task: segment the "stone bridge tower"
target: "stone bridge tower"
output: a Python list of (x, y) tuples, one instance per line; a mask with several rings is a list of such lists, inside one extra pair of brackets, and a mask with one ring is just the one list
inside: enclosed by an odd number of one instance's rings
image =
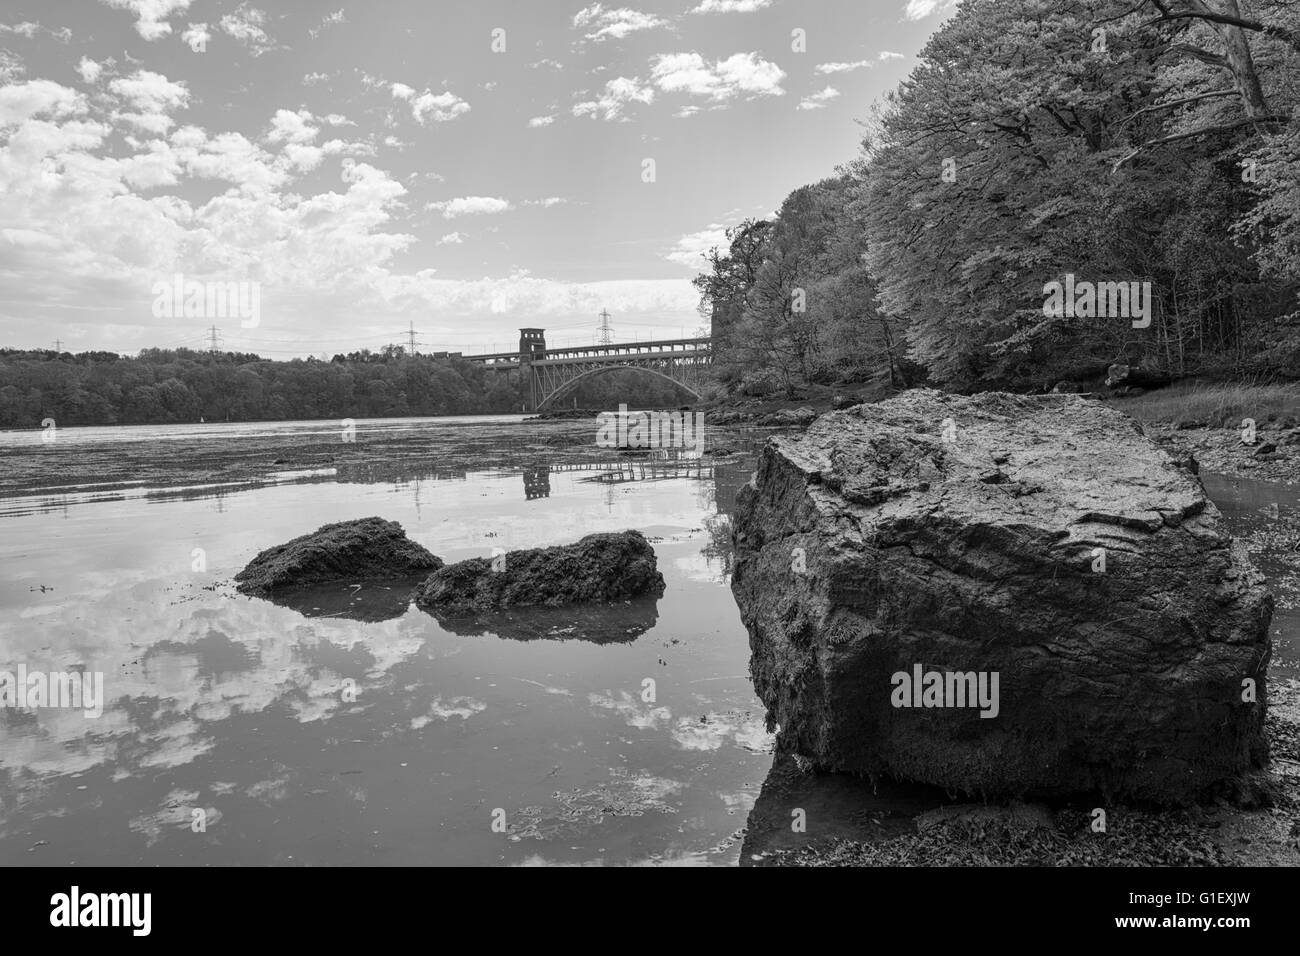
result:
[(520, 365), (529, 364), (534, 357), (539, 358), (544, 357), (546, 349), (544, 334), (544, 329), (536, 328), (521, 328), (519, 343)]
[(521, 328), (519, 343), (519, 367), (522, 373), (527, 376), (529, 383), (529, 395), (528, 410), (536, 410), (538, 401), (536, 377), (529, 366), (534, 358), (540, 359), (545, 357), (546, 349), (544, 329), (538, 328)]

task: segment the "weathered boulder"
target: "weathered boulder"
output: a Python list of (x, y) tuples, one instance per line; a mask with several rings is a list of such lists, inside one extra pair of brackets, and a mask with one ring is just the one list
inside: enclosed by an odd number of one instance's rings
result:
[(421, 609), (445, 616), (476, 616), (483, 612), (523, 606), (557, 606), (583, 602), (624, 601), (643, 594), (662, 595), (664, 584), (653, 548), (638, 531), (591, 534), (570, 545), (514, 551), (491, 558), (475, 558), (449, 565), (433, 573), (415, 592), (415, 602)]
[(281, 590), (316, 586), (332, 582), (398, 579), (441, 568), (443, 561), (408, 538), (400, 524), (376, 516), (324, 525), (315, 531), (259, 553), (235, 578), (239, 592), (264, 597)]
[(920, 389), (881, 403), (823, 415), (804, 436), (770, 439), (752, 482), (737, 497), (733, 589), (752, 643), (751, 675), (772, 726), (779, 725), (778, 750), (805, 755), (819, 768), (881, 774), (989, 797), (1055, 795), (1093, 791), (1175, 804), (1189, 802), (1217, 782), (1267, 760), (1262, 731), (1272, 600), (1195, 477), (1146, 438), (1137, 424), (1112, 408), (1076, 396), (952, 395)]

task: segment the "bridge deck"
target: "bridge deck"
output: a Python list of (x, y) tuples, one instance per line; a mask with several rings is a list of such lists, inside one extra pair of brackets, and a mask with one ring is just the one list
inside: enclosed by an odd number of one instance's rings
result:
[[(621, 357), (638, 356), (642, 358), (659, 357), (691, 357), (709, 353), (710, 337), (676, 339), (562, 348), (546, 348), (545, 358), (534, 360), (533, 364), (546, 364), (569, 360), (589, 361), (602, 358), (616, 359)], [(464, 360), (499, 366), (518, 367), (520, 353), (514, 352), (461, 356)]]

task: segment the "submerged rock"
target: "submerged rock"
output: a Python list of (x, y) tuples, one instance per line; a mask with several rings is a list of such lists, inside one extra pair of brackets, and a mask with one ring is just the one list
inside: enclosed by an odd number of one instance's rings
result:
[(427, 570), (415, 574), (345, 583), (337, 582), (321, 585), (281, 588), (264, 596), (273, 603), (291, 609), (309, 618), (338, 618), (373, 623), (395, 619), (407, 613), (410, 607), (412, 589), (421, 583), (427, 575)]
[(417, 590), (414, 598), (419, 608), (442, 615), (471, 617), (485, 612), (525, 606), (557, 606), (581, 602), (624, 601), (643, 594), (662, 595), (664, 587), (654, 550), (638, 531), (588, 535), (572, 545), (515, 551), (492, 558), (474, 558), (441, 568), (429, 577)]
[(442, 560), (408, 538), (399, 523), (374, 517), (324, 525), (315, 531), (259, 553), (235, 578), (239, 590), (245, 594), (264, 597), (285, 589), (307, 588), (335, 582), (352, 582), (398, 579), (443, 567)]
[(630, 643), (652, 628), (658, 620), (657, 596), (646, 595), (627, 601), (614, 603), (576, 604), (554, 607), (515, 607), (505, 610), (481, 612), (472, 616), (451, 615), (438, 611), (431, 611), (445, 630), (463, 636), (490, 636), (519, 641), (580, 641), (598, 644)]
[(817, 768), (881, 774), (989, 797), (1067, 794), (1094, 791), (1170, 803), (1187, 803), (1216, 783), (1267, 760), (1262, 732), (1272, 599), (1194, 476), (1146, 438), (1134, 421), (1106, 406), (1076, 396), (950, 395), (919, 389), (888, 401), (824, 415), (801, 437), (774, 438), (763, 451), (754, 480), (739, 495), (735, 523), (736, 566), (732, 585), (751, 639), (751, 675), (771, 725), (779, 725), (778, 750), (807, 755)]

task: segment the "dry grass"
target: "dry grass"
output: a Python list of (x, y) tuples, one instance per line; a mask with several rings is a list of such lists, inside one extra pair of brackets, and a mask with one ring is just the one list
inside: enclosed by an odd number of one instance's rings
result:
[(1119, 398), (1110, 400), (1115, 407), (1142, 421), (1175, 424), (1193, 422), (1210, 427), (1236, 427), (1245, 418), (1251, 418), (1260, 423), (1292, 419), (1292, 424), (1300, 423), (1300, 387), (1293, 385), (1238, 383), (1219, 384), (1185, 383), (1132, 398)]

